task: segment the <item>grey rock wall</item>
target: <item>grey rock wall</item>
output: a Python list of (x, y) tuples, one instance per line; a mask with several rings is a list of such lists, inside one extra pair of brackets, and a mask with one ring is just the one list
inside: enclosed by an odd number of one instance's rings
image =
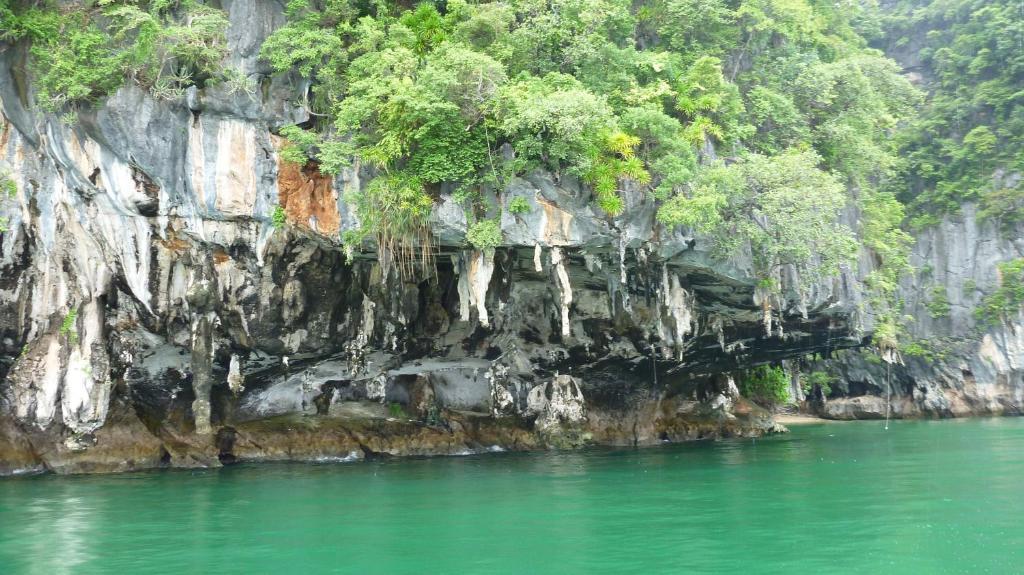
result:
[[(528, 214), (501, 213), (504, 244), (492, 253), (476, 253), (465, 244), (466, 216), (450, 197), (442, 195), (431, 218), (436, 266), (409, 278), (383, 265), (373, 244), (348, 257), (339, 239), (359, 222), (343, 199), (346, 191), (365, 185), (374, 174), (356, 167), (333, 178), (279, 162), (275, 128), (307, 119), (302, 103), (306, 86), (294, 77), (272, 77), (256, 55), (264, 37), (284, 20), (277, 2), (222, 2), (232, 22), (228, 35), (232, 62), (261, 88), (253, 95), (194, 89), (179, 101), (160, 101), (130, 85), (68, 125), (31, 107), (31, 78), (24, 75), (24, 45), (0, 47), (0, 85), (0, 160), (17, 181), (17, 196), (0, 204), (10, 227), (0, 237), (0, 474), (47, 469), (60, 472), (111, 471), (162, 466), (204, 466), (239, 460), (351, 460), (369, 456), (467, 452), (597, 443), (632, 445), (727, 435), (761, 434), (775, 429), (768, 414), (739, 398), (722, 374), (760, 363), (861, 346), (872, 322), (863, 309), (860, 279), (870, 270), (870, 257), (838, 279), (772, 300), (757, 298), (748, 260), (720, 261), (705, 238), (658, 226), (652, 198), (627, 189), (625, 215), (609, 219), (594, 208), (590, 192), (573, 180), (537, 172), (515, 180), (493, 200), (505, 205), (520, 196), (531, 206)], [(1015, 373), (1008, 389), (1019, 389), (1020, 335), (994, 333), (988, 348), (1007, 365), (974, 374)], [(946, 248), (947, 267), (960, 274), (968, 256)], [(276, 230), (269, 216), (280, 205), (289, 223)], [(1007, 253), (977, 239), (994, 261)], [(764, 301), (769, 303), (771, 334), (764, 333)]]
[[(833, 370), (839, 378), (832, 398), (817, 407), (820, 413), (837, 419), (884, 418), (887, 404), (893, 417), (992, 415), (1024, 413), (1024, 310), (995, 325), (978, 320), (974, 311), (999, 284), (998, 264), (1024, 257), (1024, 229), (1001, 230), (994, 222), (978, 221), (975, 206), (966, 204), (958, 215), (945, 217), (939, 225), (918, 233), (911, 258), (913, 273), (904, 279), (899, 292), (904, 303), (907, 337), (920, 351), (916, 354), (902, 353), (902, 363), (888, 367), (869, 352), (844, 354), (843, 359), (815, 367)], [(944, 293), (949, 309), (936, 304)]]

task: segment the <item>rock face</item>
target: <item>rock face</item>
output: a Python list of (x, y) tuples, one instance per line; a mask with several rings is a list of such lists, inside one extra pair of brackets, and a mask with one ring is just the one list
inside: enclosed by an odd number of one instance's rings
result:
[[(910, 344), (895, 364), (888, 366), (872, 352), (840, 353), (840, 358), (810, 366), (835, 373), (831, 398), (809, 401), (811, 409), (826, 417), (841, 419), (863, 419), (891, 417), (953, 417), (973, 415), (1018, 415), (1024, 412), (1024, 316), (1021, 309), (996, 325), (979, 322), (975, 314), (985, 295), (991, 293), (1000, 281), (997, 264), (1024, 257), (1024, 227), (1001, 228), (995, 221), (979, 221), (975, 204), (962, 205), (959, 215), (944, 217), (939, 224), (916, 233), (910, 264), (915, 273), (902, 279), (898, 298), (904, 302), (905, 338)], [(910, 79), (926, 89), (936, 80), (936, 73), (921, 58), (928, 28), (923, 25), (878, 47), (902, 65)], [(996, 169), (992, 175), (994, 189), (1016, 187), (1023, 176), (1018, 172)]]
[[(653, 199), (626, 189), (624, 216), (609, 219), (594, 209), (590, 192), (571, 179), (538, 172), (515, 180), (492, 202), (504, 205), (520, 197), (531, 207), (527, 213), (501, 212), (502, 246), (485, 254), (467, 248), (465, 214), (443, 193), (430, 221), (437, 244), (436, 266), (410, 278), (381, 263), (372, 244), (348, 258), (339, 236), (359, 224), (343, 196), (372, 180), (372, 172), (356, 167), (334, 177), (279, 161), (276, 128), (308, 119), (301, 104), (305, 86), (291, 78), (272, 78), (256, 56), (264, 37), (284, 20), (278, 3), (223, 1), (232, 23), (228, 35), (232, 63), (263, 87), (255, 96), (195, 88), (178, 101), (159, 101), (130, 84), (68, 125), (27, 106), (33, 90), (24, 70), (25, 46), (0, 48), (0, 76), (18, 80), (0, 82), (0, 162), (11, 170), (18, 194), (0, 204), (9, 226), (0, 236), (0, 474), (50, 470), (64, 473), (125, 470), (164, 466), (209, 466), (237, 460), (351, 460), (369, 456), (441, 454), (596, 443), (634, 445), (720, 436), (761, 434), (775, 429), (768, 414), (737, 397), (722, 374), (755, 364), (862, 345), (858, 272), (763, 305), (745, 260), (718, 261), (706, 240), (656, 225)], [(992, 334), (985, 353), (1004, 362), (988, 371), (971, 366), (972, 383), (1001, 381), (998, 398), (1020, 391), (1021, 329)], [(272, 216), (279, 206), (288, 223), (275, 227)]]
[(1024, 229), (1001, 230), (990, 222), (978, 222), (973, 205), (964, 205), (960, 215), (946, 217), (939, 226), (920, 232), (910, 261), (916, 273), (904, 279), (900, 289), (908, 320), (907, 333), (916, 345), (915, 354), (902, 353), (901, 362), (889, 367), (868, 353), (847, 353), (840, 359), (822, 366), (838, 374), (833, 397), (816, 407), (823, 416), (842, 419), (884, 418), (888, 402), (891, 417), (951, 417), (971, 415), (1018, 415), (1024, 412), (1024, 312), (1019, 310), (994, 326), (977, 320), (975, 311), (987, 293), (991, 293), (1000, 281), (997, 264), (1024, 257)]

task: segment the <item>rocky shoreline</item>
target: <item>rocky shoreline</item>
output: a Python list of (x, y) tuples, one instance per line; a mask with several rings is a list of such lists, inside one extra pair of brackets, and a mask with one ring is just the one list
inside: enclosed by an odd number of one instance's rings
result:
[(493, 452), (576, 448), (588, 445), (635, 446), (735, 437), (754, 437), (786, 431), (762, 409), (739, 398), (735, 403), (722, 397), (716, 408), (676, 399), (649, 402), (632, 410), (604, 411), (592, 409), (581, 419), (573, 420), (545, 414), (531, 418), (446, 410), (435, 415), (437, 420), (429, 423), (399, 414), (392, 416), (381, 403), (355, 402), (346, 406), (348, 414), (332, 415), (289, 414), (222, 426), (215, 433), (204, 435), (163, 426), (153, 434), (120, 398), (115, 398), (107, 422), (93, 434), (72, 437), (55, 444), (49, 436), (24, 433), (8, 420), (0, 418), (0, 476), (50, 472), (60, 474), (107, 473), (166, 468), (207, 468), (246, 462), (346, 462), (385, 457), (449, 456)]

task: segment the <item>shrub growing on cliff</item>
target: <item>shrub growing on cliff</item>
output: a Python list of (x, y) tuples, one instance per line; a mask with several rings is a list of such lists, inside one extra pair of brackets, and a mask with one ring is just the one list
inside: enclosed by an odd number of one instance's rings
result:
[(621, 214), (624, 208), (623, 201), (619, 193), (619, 181), (629, 180), (642, 185), (648, 183), (651, 178), (641, 159), (636, 156), (635, 150), (640, 143), (640, 139), (620, 131), (615, 131), (606, 136), (589, 161), (587, 170), (583, 175), (585, 181), (592, 185), (598, 206), (606, 213), (613, 216)]
[(284, 139), (284, 143), (279, 152), (281, 159), (286, 162), (303, 166), (308, 162), (320, 143), (320, 139), (313, 133), (294, 125), (289, 125), (281, 128), (279, 132), (280, 136)]
[(926, 304), (926, 307), (930, 316), (935, 319), (945, 318), (949, 316), (951, 309), (945, 286), (938, 285), (932, 288), (929, 300)]
[(78, 340), (77, 323), (77, 308), (71, 308), (68, 313), (64, 316), (59, 330), (59, 334), (66, 337), (72, 345), (76, 344)]
[(738, 387), (742, 395), (756, 402), (771, 406), (785, 403), (789, 401), (789, 379), (782, 367), (768, 366), (759, 366), (748, 371), (741, 376), (738, 383)]
[(839, 212), (846, 201), (845, 190), (833, 175), (819, 168), (821, 158), (811, 151), (792, 150), (774, 157), (751, 154), (730, 165), (719, 164), (703, 169), (688, 192), (672, 198), (658, 212), (659, 220), (669, 225), (683, 224), (713, 235), (722, 254), (731, 255), (749, 246), (760, 279), (773, 279), (781, 266), (793, 264), (805, 279), (811, 280), (837, 273), (840, 265), (850, 261), (857, 248), (852, 231), (838, 221)]
[(359, 245), (366, 236), (374, 238), (380, 251), (379, 258), (386, 275), (393, 265), (405, 277), (411, 277), (418, 271), (429, 271), (432, 267), (434, 245), (427, 222), (433, 203), (421, 180), (404, 172), (400, 172), (376, 178), (364, 189), (350, 191), (345, 200), (354, 205), (361, 225), (360, 229), (345, 239), (348, 246)]
[(476, 222), (470, 225), (466, 235), (467, 241), (477, 249), (482, 251), (491, 250), (501, 245), (502, 239), (499, 221), (495, 219), (489, 219)]
[(278, 230), (283, 229), (287, 222), (287, 215), (285, 209), (279, 205), (274, 207), (274, 209), (271, 215), (271, 224), (273, 228)]
[(518, 196), (511, 199), (508, 205), (508, 209), (512, 214), (519, 215), (531, 212), (530, 205), (526, 199), (520, 196)]
[(810, 394), (816, 386), (821, 390), (822, 394), (827, 397), (831, 392), (831, 384), (834, 380), (833, 376), (827, 372), (823, 371), (817, 371), (802, 375), (802, 389), (805, 394)]
[(995, 290), (984, 297), (981, 303), (975, 310), (975, 316), (979, 321), (989, 325), (996, 325), (1007, 320), (1013, 315), (1019, 312), (1024, 302), (1024, 258), (998, 264), (999, 275), (998, 284)]
[[(9, 171), (5, 170), (0, 170), (0, 207), (3, 207), (8, 202), (4, 201), (14, 198), (17, 194), (17, 186)], [(8, 231), (8, 225), (9, 219), (5, 216), (0, 216), (0, 233)], [(0, 132), (1, 137), (4, 132)]]
[(59, 8), (34, 6), (23, 9), (8, 9), (0, 12), (0, 37), (6, 40), (27, 38), (31, 44), (30, 69), (36, 77), (35, 84), (39, 103), (45, 110), (56, 111), (67, 105), (83, 104), (111, 94), (129, 78), (158, 97), (171, 98), (180, 97), (187, 86), (223, 78), (221, 62), (226, 53), (225, 31), (229, 23), (224, 12), (192, 0), (169, 2), (158, 0), (134, 2), (130, 1), (105, 0), (96, 4), (86, 3)]

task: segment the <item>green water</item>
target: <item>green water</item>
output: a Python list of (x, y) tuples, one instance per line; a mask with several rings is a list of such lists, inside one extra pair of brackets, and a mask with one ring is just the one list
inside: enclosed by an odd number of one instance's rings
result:
[(792, 434), (765, 440), (743, 440), (639, 449), (479, 456), (324, 465), (254, 465), (199, 472), (175, 471), (109, 476), (19, 478), (0, 481), (0, 573), (379, 573), (1017, 573), (1024, 572), (1024, 418), (933, 422), (894, 422), (887, 432), (879, 421), (794, 427)]

